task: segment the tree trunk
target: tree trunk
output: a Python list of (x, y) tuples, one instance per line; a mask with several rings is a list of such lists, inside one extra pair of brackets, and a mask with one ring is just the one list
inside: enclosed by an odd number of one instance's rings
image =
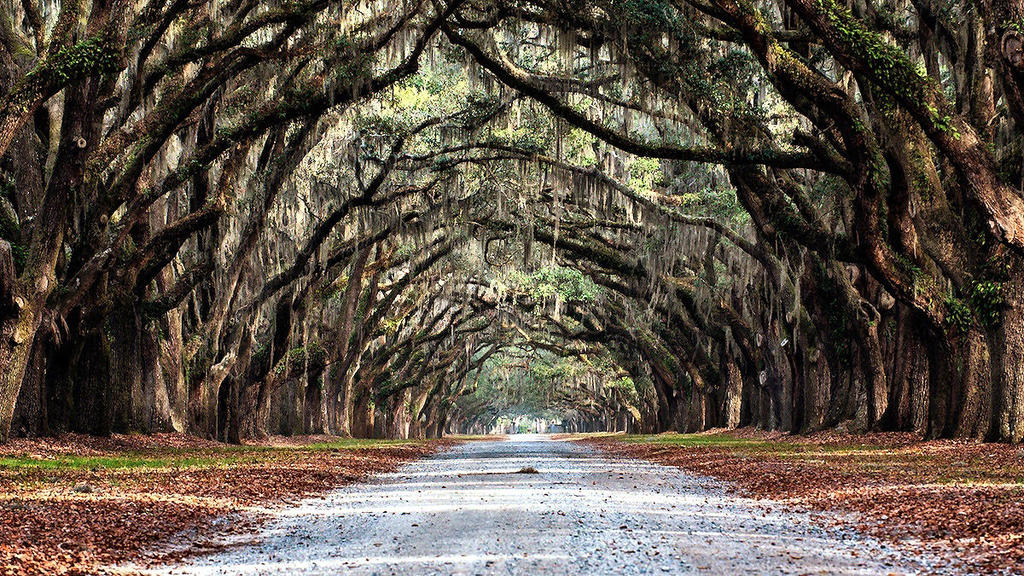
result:
[(964, 333), (938, 339), (941, 345), (930, 347), (930, 379), (927, 436), (932, 438), (945, 437), (978, 437), (985, 434), (990, 424), (991, 413), (992, 375), (986, 336), (973, 326)]
[(1024, 259), (1014, 256), (1011, 268), (1011, 280), (1002, 288), (1006, 299), (1001, 325), (996, 332), (996, 342), (993, 348), (994, 370), (998, 384), (995, 388), (994, 408), (995, 420), (991, 436), (995, 439), (1017, 443), (1024, 440)]
[(726, 362), (724, 410), (723, 425), (728, 428), (736, 428), (740, 425), (743, 382), (742, 376), (739, 369), (733, 361)]

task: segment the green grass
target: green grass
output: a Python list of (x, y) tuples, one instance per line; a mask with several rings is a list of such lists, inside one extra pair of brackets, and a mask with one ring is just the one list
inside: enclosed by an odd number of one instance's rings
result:
[(422, 444), (425, 441), (419, 440), (370, 439), (346, 438), (341, 438), (327, 442), (316, 443), (296, 448), (302, 450), (331, 450), (354, 449), (372, 449), (402, 446), (410, 446)]
[(764, 458), (818, 466), (839, 466), (873, 475), (901, 474), (917, 481), (943, 484), (978, 485), (1001, 483), (1024, 484), (1024, 473), (1016, 462), (994, 466), (985, 456), (966, 456), (955, 450), (936, 453), (915, 451), (914, 446), (888, 446), (854, 442), (826, 444), (784, 440), (774, 441), (737, 437), (727, 432), (712, 434), (687, 434), (631, 435), (589, 434), (576, 437), (607, 437), (623, 443), (653, 445), (677, 448), (718, 448), (738, 457)]
[(725, 448), (743, 451), (767, 451), (783, 456), (789, 454), (796, 455), (808, 453), (878, 452), (887, 449), (881, 446), (866, 444), (849, 444), (837, 445), (815, 444), (786, 441), (770, 441), (738, 437), (728, 433), (704, 434), (682, 434), (669, 433), (654, 435), (621, 435), (617, 437), (625, 442), (663, 445), (681, 447)]
[(463, 441), (481, 441), (494, 440), (503, 436), (504, 435), (478, 434), (454, 434), (450, 435), (445, 435), (444, 438), (448, 440)]
[(17, 470), (38, 469), (43, 470), (74, 469), (133, 469), (181, 467), (204, 467), (211, 466), (221, 463), (227, 463), (236, 459), (223, 457), (222, 458), (189, 456), (175, 457), (155, 457), (146, 455), (133, 454), (116, 456), (77, 456), (39, 459), (26, 457), (15, 457), (0, 458), (0, 470)]
[(790, 443), (778, 442), (773, 442), (735, 437), (727, 434), (660, 434), (656, 435), (627, 435), (619, 437), (626, 442), (665, 445), (683, 447), (708, 447), (764, 449), (796, 446)]
[(292, 446), (222, 446), (214, 448), (191, 449), (185, 448), (157, 448), (143, 452), (126, 452), (122, 454), (93, 456), (63, 456), (40, 458), (24, 456), (0, 458), (0, 471), (59, 470), (92, 470), (96, 469), (117, 470), (171, 468), (203, 468), (264, 461), (276, 456), (309, 452), (370, 449), (417, 445), (424, 441), (418, 440), (393, 440), (340, 438), (326, 442)]

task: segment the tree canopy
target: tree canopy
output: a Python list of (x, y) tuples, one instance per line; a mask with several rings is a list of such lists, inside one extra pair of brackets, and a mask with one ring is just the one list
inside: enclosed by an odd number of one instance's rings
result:
[(401, 0), (0, 1), (0, 441), (12, 434), (178, 430), (235, 442), (275, 432), (407, 437), (480, 430), (508, 411), (556, 416), (575, 429), (688, 430), (752, 425), (775, 430), (881, 429), (1018, 442), (1024, 437), (1024, 8), (1020, 0)]

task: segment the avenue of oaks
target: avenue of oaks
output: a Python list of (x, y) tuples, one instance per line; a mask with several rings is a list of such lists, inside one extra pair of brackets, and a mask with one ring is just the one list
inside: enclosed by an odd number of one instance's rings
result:
[(518, 413), (550, 417), (575, 430), (685, 431), (744, 426), (783, 431), (884, 430), (1012, 442), (1024, 440), (1024, 8), (1022, 0), (356, 0), (0, 0), (0, 438), (70, 432), (176, 431), (233, 442), (275, 433), (415, 437), (488, 430), (500, 416)]

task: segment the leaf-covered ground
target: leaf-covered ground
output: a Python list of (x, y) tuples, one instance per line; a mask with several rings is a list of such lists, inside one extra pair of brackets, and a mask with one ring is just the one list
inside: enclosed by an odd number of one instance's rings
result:
[(857, 513), (840, 522), (853, 522), (857, 528), (905, 546), (930, 548), (958, 562), (963, 570), (987, 574), (1024, 574), (1024, 449), (1012, 446), (951, 441), (921, 441), (912, 435), (898, 434), (789, 436), (749, 431), (733, 431), (689, 435), (667, 434), (652, 436), (590, 436), (581, 440), (612, 452), (680, 467), (690, 472), (734, 482), (741, 491), (751, 496), (785, 500), (811, 510)]
[[(149, 436), (116, 436), (105, 438), (71, 435), (53, 439), (15, 440), (0, 448), (0, 573), (4, 575), (97, 574), (98, 566), (137, 558), (148, 548), (184, 532), (196, 536), (250, 529), (259, 517), (258, 508), (316, 494), (361, 478), (369, 473), (392, 470), (403, 462), (436, 451), (444, 442), (359, 440), (325, 437), (273, 438), (259, 444), (231, 446), (180, 435), (164, 434)], [(230, 518), (232, 522), (215, 522), (219, 518)]]

